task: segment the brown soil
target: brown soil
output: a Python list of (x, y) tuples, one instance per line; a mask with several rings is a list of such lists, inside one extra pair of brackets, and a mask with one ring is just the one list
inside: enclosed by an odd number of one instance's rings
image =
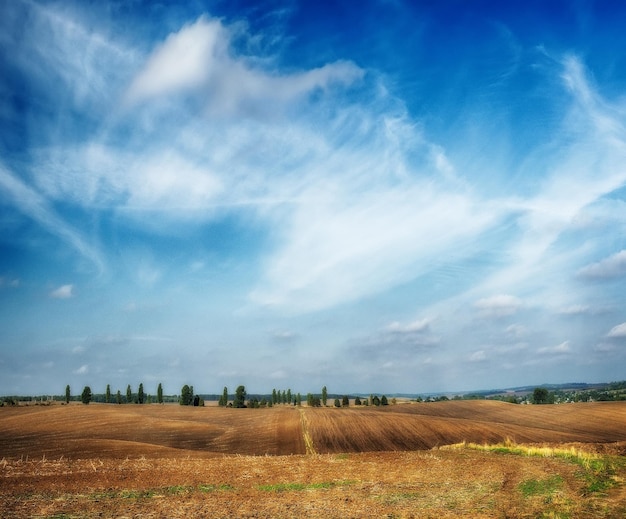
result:
[[(297, 409), (279, 406), (269, 409), (188, 408), (177, 406), (131, 406), (83, 405), (7, 408), (0, 409), (0, 517), (143, 517), (439, 517), (495, 518), (514, 517), (626, 517), (624, 449), (626, 445), (626, 403), (526, 407), (489, 402), (449, 402), (390, 406), (384, 409)], [(575, 442), (590, 450), (610, 452), (614, 461), (613, 488), (593, 492), (580, 466), (565, 460), (483, 452), (468, 449), (440, 450), (434, 446), (464, 441), (491, 442), (508, 437), (520, 442)], [(306, 435), (312, 440), (312, 454), (307, 454)], [(524, 492), (525, 485), (538, 490)]]
[(622, 441), (626, 440), (626, 402), (604, 402), (564, 405), (524, 406), (493, 401), (452, 401), (445, 402), (389, 406), (382, 408), (362, 408), (354, 407), (346, 409), (325, 408), (307, 409), (308, 418), (311, 423), (310, 432), (317, 452), (363, 452), (372, 451), (429, 449), (433, 447), (465, 441), (479, 443), (496, 443), (508, 439), (521, 443), (546, 443), (580, 442), (593, 444)]

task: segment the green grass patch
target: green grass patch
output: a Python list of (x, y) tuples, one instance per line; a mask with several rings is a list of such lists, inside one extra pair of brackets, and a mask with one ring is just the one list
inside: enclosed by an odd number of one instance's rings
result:
[(338, 482), (330, 482), (310, 483), (306, 484), (304, 483), (282, 483), (266, 485), (260, 485), (257, 487), (259, 490), (273, 492), (298, 491), (328, 489), (340, 486), (352, 485), (353, 481), (340, 481)]
[(196, 489), (192, 486), (182, 485), (176, 485), (172, 486), (166, 487), (162, 489), (163, 493), (171, 495), (184, 494), (192, 492)]
[(560, 490), (563, 485), (563, 479), (560, 475), (555, 475), (545, 479), (529, 479), (521, 482), (518, 486), (518, 488), (525, 497), (542, 496), (550, 495)]

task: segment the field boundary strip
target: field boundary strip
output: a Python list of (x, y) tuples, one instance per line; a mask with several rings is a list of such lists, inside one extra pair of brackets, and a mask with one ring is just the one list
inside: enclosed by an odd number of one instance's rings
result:
[(303, 408), (299, 408), (301, 419), (301, 427), (307, 455), (312, 455), (316, 454), (312, 438), (309, 431), (308, 424), (308, 420), (306, 416), (305, 410)]

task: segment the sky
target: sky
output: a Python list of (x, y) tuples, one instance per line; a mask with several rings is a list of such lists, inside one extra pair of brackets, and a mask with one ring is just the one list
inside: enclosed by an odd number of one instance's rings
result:
[(90, 2), (16, 0), (0, 4), (0, 394), (63, 394), (68, 383), (76, 395), (88, 384), (95, 393), (144, 385), (145, 392), (175, 394), (187, 383), (199, 393), (217, 393), (243, 385), (253, 394), (288, 388), (294, 392), (365, 393), (451, 392), (555, 383), (626, 380), (626, 4), (618, 1), (293, 1)]

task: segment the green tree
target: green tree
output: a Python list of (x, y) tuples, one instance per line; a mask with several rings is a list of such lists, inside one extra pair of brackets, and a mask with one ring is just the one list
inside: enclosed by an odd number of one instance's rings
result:
[(297, 406), (301, 406), (302, 401), (301, 394), (299, 393), (297, 393), (296, 398), (296, 404)]
[(327, 397), (328, 399), (327, 387), (325, 386), (323, 386), (321, 396), (322, 405), (325, 406), (327, 405)]
[(292, 396), (291, 389), (288, 389), (287, 392), (287, 402), (290, 406), (292, 402)]
[(277, 390), (274, 388), (272, 391), (272, 402), (274, 405), (278, 403), (278, 399)]
[(71, 392), (70, 387), (69, 385), (66, 385), (65, 392), (65, 403), (68, 404), (69, 404), (71, 396)]
[(186, 384), (181, 388), (181, 395), (179, 401), (180, 405), (188, 406), (193, 404), (193, 387)]
[(224, 407), (228, 405), (228, 392), (227, 387), (224, 387), (222, 396), (221, 396), (219, 400), (218, 405)]
[(105, 403), (110, 403), (111, 401), (111, 391), (110, 386), (108, 383), (106, 387), (105, 399)]
[(342, 406), (344, 407), (348, 407), (349, 405), (349, 400), (348, 396), (344, 395), (342, 398)]
[(89, 404), (92, 398), (92, 394), (91, 390), (89, 386), (85, 386), (81, 395), (81, 400), (83, 404)]
[(121, 404), (122, 402), (122, 398), (121, 391), (119, 390), (117, 390), (116, 399), (117, 404)]
[(143, 404), (145, 400), (145, 395), (143, 385), (143, 383), (140, 383), (138, 389), (137, 399), (139, 404)]
[(381, 402), (379, 397), (377, 396), (372, 396), (371, 399), (372, 405), (376, 406), (380, 406)]
[(361, 400), (357, 395), (355, 398), (355, 406), (360, 406), (361, 404)]
[(384, 394), (381, 398), (380, 403), (383, 406), (387, 406), (388, 404), (388, 400), (386, 396)]
[(341, 405), (339, 398), (335, 398), (334, 401), (334, 406), (338, 408), (342, 406)]
[(163, 404), (163, 391), (162, 384), (160, 383), (158, 384), (157, 393), (157, 401), (159, 404)]
[(549, 392), (546, 388), (536, 387), (533, 392), (533, 402), (536, 404), (545, 404), (549, 403)]
[(126, 403), (128, 404), (132, 402), (132, 390), (130, 384), (127, 386), (126, 393)]
[(246, 397), (246, 393), (245, 386), (241, 385), (237, 387), (234, 399), (233, 406), (233, 407), (238, 408), (245, 408), (246, 406), (245, 401)]

